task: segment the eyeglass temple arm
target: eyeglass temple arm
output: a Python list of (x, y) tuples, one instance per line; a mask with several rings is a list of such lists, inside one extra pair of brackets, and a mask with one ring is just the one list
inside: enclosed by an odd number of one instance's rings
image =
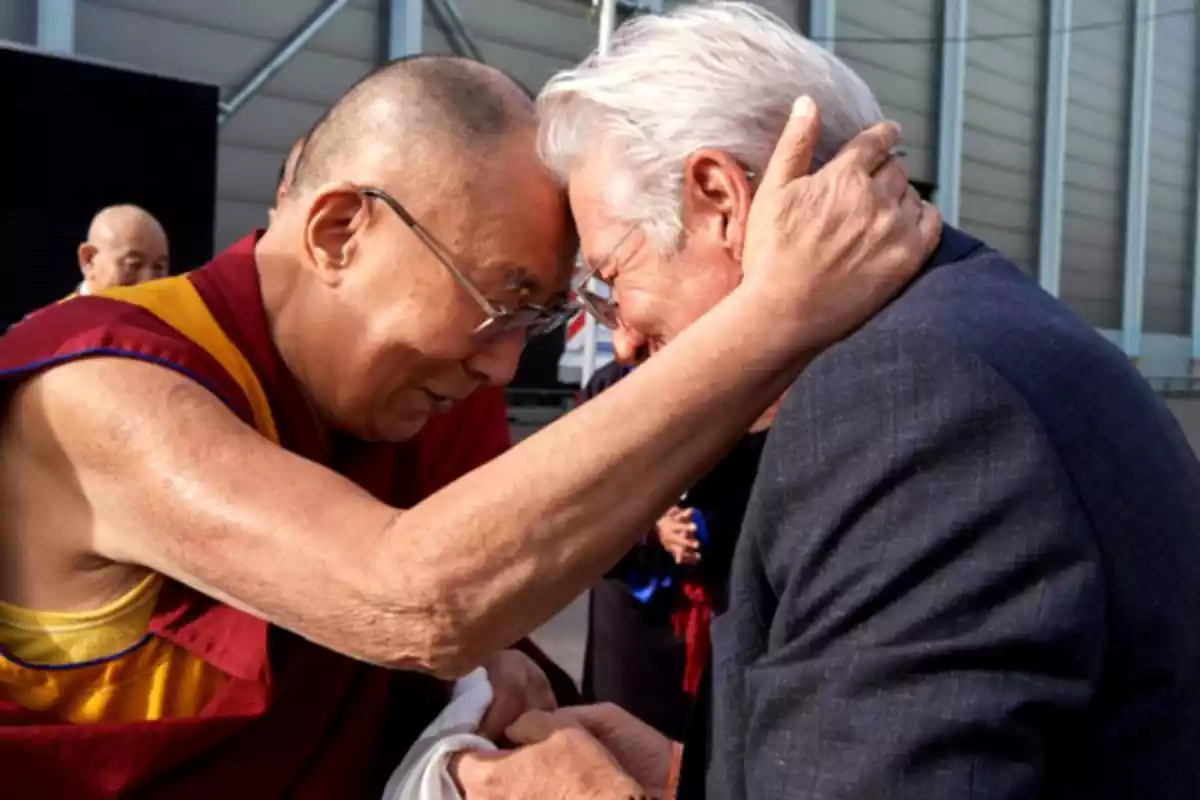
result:
[(442, 251), (442, 247), (433, 237), (429, 235), (411, 214), (400, 203), (384, 193), (373, 189), (363, 189), (363, 194), (379, 199), (389, 206), (414, 233), (418, 235), (435, 256), (451, 274), (456, 281), (491, 317), (501, 316), (503, 312), (495, 308), (461, 272)]

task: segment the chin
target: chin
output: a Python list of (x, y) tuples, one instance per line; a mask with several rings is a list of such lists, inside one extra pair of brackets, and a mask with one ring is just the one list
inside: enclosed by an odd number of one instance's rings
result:
[(417, 436), (429, 419), (429, 414), (420, 416), (410, 416), (403, 418), (386, 420), (373, 428), (370, 436), (365, 438), (369, 441), (392, 443), (401, 443), (412, 439)]

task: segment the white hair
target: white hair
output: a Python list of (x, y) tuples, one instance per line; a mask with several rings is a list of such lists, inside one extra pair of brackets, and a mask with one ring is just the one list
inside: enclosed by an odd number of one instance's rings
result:
[(865, 83), (847, 66), (767, 10), (746, 2), (710, 2), (678, 7), (666, 14), (637, 17), (616, 30), (608, 56), (594, 52), (577, 67), (557, 73), (545, 86), (537, 99), (541, 123), (539, 147), (543, 160), (564, 184), (573, 166), (601, 141), (616, 158), (606, 199), (622, 217), (641, 226), (654, 246), (670, 251), (678, 244), (682, 230), (680, 193), (686, 158), (700, 148), (711, 147), (727, 152), (748, 168), (760, 172), (766, 165), (797, 98), (807, 94), (821, 111), (821, 133), (814, 161), (824, 163), (853, 135), (883, 118), (877, 102)]

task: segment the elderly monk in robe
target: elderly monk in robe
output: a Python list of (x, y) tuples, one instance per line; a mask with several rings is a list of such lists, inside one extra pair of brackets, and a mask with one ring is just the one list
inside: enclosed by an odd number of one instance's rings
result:
[(169, 252), (167, 235), (157, 219), (147, 211), (135, 205), (113, 205), (96, 213), (89, 226), (87, 240), (78, 246), (78, 262), (83, 278), (77, 290), (78, 294), (85, 295), (120, 286), (131, 286), (165, 276), (169, 269)]
[[(853, 143), (862, 153), (853, 170), (803, 177), (813, 132), (793, 124), (762, 177), (743, 244), (744, 284), (619, 387), (423, 500), (414, 466), (396, 447), (478, 388), (508, 381), (527, 337), (552, 328), (575, 310), (562, 302), (575, 246), (565, 197), (535, 153), (536, 122), (529, 98), (505, 76), (473, 62), (432, 55), (386, 65), (353, 87), (316, 126), (300, 157), (294, 182), (268, 231), (249, 236), (189, 275), (70, 300), (34, 314), (0, 339), (0, 373), (6, 381), (0, 439), (0, 644), (0, 765), (10, 786), (36, 786), (43, 796), (368, 797), (448, 699), (446, 679), (463, 675), (538, 626), (611, 567), (673, 498), (718, 458), (814, 357), (877, 310), (913, 276), (937, 237), (912, 222), (921, 210), (880, 188), (894, 134), (873, 128)], [(571, 796), (634, 795), (632, 777), (609, 774), (610, 784)], [(594, 740), (590, 749), (569, 748), (567, 759), (607, 758)]]

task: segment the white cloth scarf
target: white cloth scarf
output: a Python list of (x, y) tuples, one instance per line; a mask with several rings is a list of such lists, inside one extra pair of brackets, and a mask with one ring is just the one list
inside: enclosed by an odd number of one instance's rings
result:
[(449, 761), (454, 754), (464, 750), (493, 751), (497, 749), (493, 743), (475, 732), (493, 699), (493, 691), (485, 669), (479, 668), (455, 683), (449, 704), (427, 728), (392, 775), (384, 791), (383, 800), (463, 800), (448, 770)]

